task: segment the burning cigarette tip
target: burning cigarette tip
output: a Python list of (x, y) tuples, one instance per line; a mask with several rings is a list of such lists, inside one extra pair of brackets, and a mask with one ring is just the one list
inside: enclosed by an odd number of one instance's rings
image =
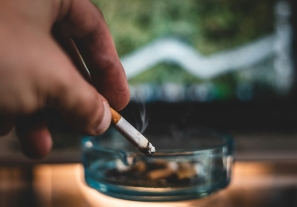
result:
[(153, 155), (156, 151), (155, 147), (149, 142), (148, 145), (148, 150), (150, 155)]
[(146, 147), (144, 148), (139, 147), (137, 148), (147, 156), (152, 156), (156, 151), (155, 147), (149, 142), (148, 142)]

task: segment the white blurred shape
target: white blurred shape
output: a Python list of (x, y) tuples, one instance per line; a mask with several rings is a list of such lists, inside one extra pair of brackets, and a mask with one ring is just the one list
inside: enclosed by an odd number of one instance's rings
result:
[(273, 44), (275, 38), (273, 34), (242, 46), (229, 50), (222, 51), (209, 56), (204, 56), (190, 46), (174, 38), (161, 39), (151, 43), (121, 59), (123, 65), (126, 71), (127, 78), (130, 79), (160, 63), (165, 62), (171, 62), (179, 65), (193, 75), (200, 78), (209, 79), (232, 70), (237, 70), (257, 63), (274, 53)]

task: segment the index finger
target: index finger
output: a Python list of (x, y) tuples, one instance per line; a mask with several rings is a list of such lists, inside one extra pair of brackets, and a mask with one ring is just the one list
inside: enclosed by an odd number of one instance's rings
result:
[(61, 11), (59, 26), (69, 37), (73, 39), (90, 72), (92, 83), (101, 94), (107, 99), (111, 106), (117, 110), (120, 110), (126, 106), (130, 98), (129, 89), (124, 69), (119, 58), (109, 30), (102, 14), (99, 9), (88, 0), (65, 0), (64, 6)]

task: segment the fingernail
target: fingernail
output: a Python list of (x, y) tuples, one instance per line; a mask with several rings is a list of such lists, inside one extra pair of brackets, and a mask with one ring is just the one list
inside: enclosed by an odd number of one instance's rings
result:
[(111, 113), (110, 108), (107, 102), (104, 101), (103, 103), (104, 109), (104, 113), (103, 118), (101, 122), (96, 131), (98, 135), (101, 134), (107, 130), (111, 122)]

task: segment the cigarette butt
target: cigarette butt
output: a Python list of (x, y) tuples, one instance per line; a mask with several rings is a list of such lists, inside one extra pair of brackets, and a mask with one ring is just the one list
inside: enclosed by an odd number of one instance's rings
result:
[(155, 170), (148, 173), (147, 173), (146, 177), (151, 180), (155, 180), (168, 177), (172, 175), (174, 172), (173, 170), (168, 168), (164, 168), (164, 169)]
[(120, 172), (125, 172), (131, 169), (131, 167), (124, 164), (121, 159), (117, 159), (115, 163), (116, 167), (116, 169)]
[(161, 159), (155, 159), (153, 162), (154, 165), (162, 166), (166, 167), (166, 166), (168, 163), (168, 161)]
[(132, 168), (139, 173), (141, 173), (145, 172), (147, 167), (146, 166), (145, 162), (144, 161), (141, 161), (137, 162), (135, 166)]
[(166, 178), (172, 175), (176, 172), (177, 168), (177, 164), (174, 162), (169, 162), (165, 167), (165, 168), (155, 170), (148, 172), (146, 176), (147, 176), (147, 178), (151, 180), (155, 180), (159, 179)]
[(194, 164), (190, 163), (180, 163), (178, 167), (178, 171), (177, 169), (176, 173), (179, 179), (182, 179), (191, 178), (197, 175), (197, 172)]

